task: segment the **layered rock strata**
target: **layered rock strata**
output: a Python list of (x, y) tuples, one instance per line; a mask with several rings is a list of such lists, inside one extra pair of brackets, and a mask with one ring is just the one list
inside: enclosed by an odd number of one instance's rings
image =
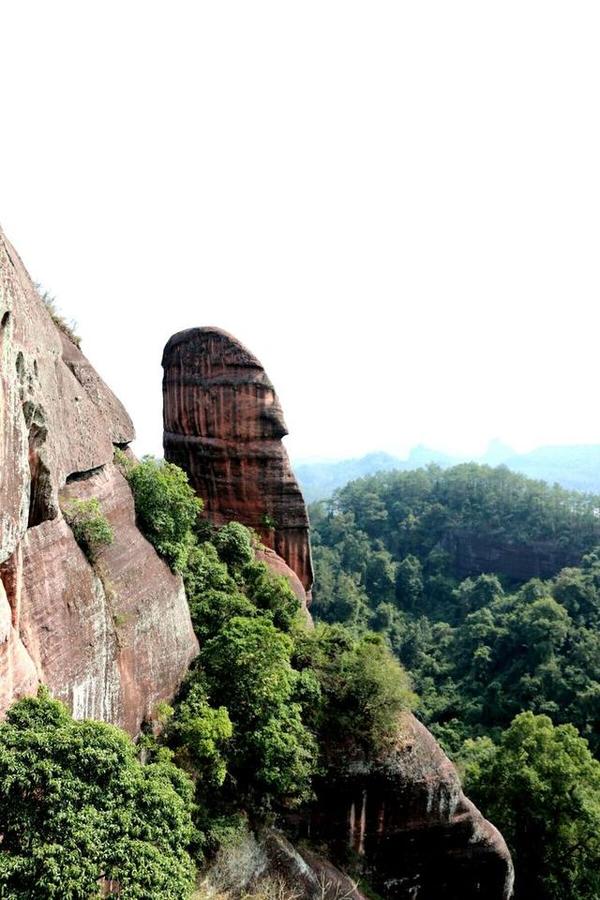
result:
[[(513, 874), (511, 859), (502, 836), (463, 794), (457, 772), (430, 733), (408, 712), (400, 720), (396, 747), (386, 760), (367, 760), (349, 766), (347, 777), (336, 783), (324, 782), (318, 791), (318, 801), (309, 818), (301, 815), (288, 824), (303, 834), (327, 843), (336, 859), (359, 858), (365, 873), (384, 897), (396, 900), (508, 900), (512, 894)], [(186, 470), (197, 493), (204, 499), (206, 515), (217, 525), (235, 519), (258, 530), (267, 546), (261, 557), (277, 572), (287, 575), (301, 600), (312, 579), (306, 509), (280, 438), (286, 433), (282, 411), (274, 389), (257, 359), (232, 337), (212, 327), (184, 331), (171, 338), (164, 351), (164, 456)], [(311, 894), (305, 884), (298, 895)]]
[(236, 339), (215, 327), (192, 328), (176, 334), (168, 342), (163, 353), (164, 441), (165, 458), (184, 468), (194, 488), (205, 504), (205, 513), (216, 525), (237, 520), (257, 531), (265, 545), (276, 553), (297, 576), (306, 592), (310, 592), (313, 577), (306, 507), (282, 441), (287, 431), (278, 397), (260, 362)]
[[(57, 326), (36, 291), (16, 252), (0, 231), (0, 714), (16, 698), (34, 691), (39, 682), (47, 683), (54, 694), (67, 702), (76, 716), (104, 719), (136, 732), (159, 700), (172, 697), (197, 649), (181, 579), (173, 575), (136, 527), (133, 500), (129, 487), (112, 463), (115, 446), (125, 447), (135, 436), (131, 420), (120, 403), (72, 341)], [(61, 512), (61, 502), (96, 497), (114, 532), (114, 541), (91, 565), (78, 546)]]

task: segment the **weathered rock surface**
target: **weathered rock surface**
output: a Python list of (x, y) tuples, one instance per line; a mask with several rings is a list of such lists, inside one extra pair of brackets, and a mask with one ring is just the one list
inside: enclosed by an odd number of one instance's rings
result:
[(0, 710), (4, 709), (9, 705), (13, 698), (34, 692), (38, 683), (38, 674), (34, 663), (22, 641), (17, 628), (12, 623), (12, 611), (8, 601), (4, 587), (0, 580)]
[(284, 900), (289, 897), (295, 900), (366, 900), (349, 877), (330, 862), (314, 852), (295, 849), (281, 832), (266, 827), (256, 833), (248, 829), (240, 833), (236, 841), (226, 845), (203, 873), (202, 894), (239, 900), (252, 895), (270, 900)]
[[(276, 571), (287, 576), (299, 597), (312, 582), (306, 510), (281, 440), (286, 431), (278, 398), (259, 361), (232, 337), (212, 327), (181, 332), (170, 339), (164, 351), (164, 455), (187, 471), (196, 492), (204, 499), (207, 516), (218, 525), (236, 519), (258, 530), (267, 547), (261, 557)], [(400, 722), (398, 741), (393, 753), (384, 761), (367, 760), (352, 767), (343, 783), (323, 783), (309, 824), (303, 816), (294, 819), (302, 834), (327, 842), (336, 859), (343, 860), (349, 851), (363, 860), (365, 873), (383, 896), (400, 900), (508, 900), (512, 893), (513, 868), (504, 839), (463, 794), (457, 772), (430, 733), (409, 713)], [(257, 864), (240, 889), (246, 890), (258, 872), (271, 870), (272, 846), (263, 836), (251, 854), (246, 845), (245, 855)], [(325, 860), (307, 867), (296, 873), (299, 897), (309, 897), (327, 866), (339, 871)], [(352, 884), (337, 888), (352, 896)], [(279, 855), (291, 859), (293, 852), (287, 854), (280, 846)], [(235, 894), (232, 884), (225, 891)]]
[(206, 514), (216, 525), (237, 520), (257, 531), (265, 545), (275, 551), (296, 574), (306, 592), (310, 591), (313, 579), (306, 507), (282, 441), (287, 431), (279, 401), (272, 385), (259, 361), (233, 337), (216, 328), (207, 327), (184, 330), (170, 338), (163, 353), (164, 437), (165, 458), (186, 470), (195, 490), (204, 501)]
[[(77, 348), (54, 324), (14, 249), (0, 232), (0, 629), (0, 713), (16, 698), (34, 690), (39, 680), (47, 683), (55, 694), (68, 702), (77, 717), (94, 717), (117, 723), (136, 733), (143, 718), (151, 714), (157, 700), (172, 696), (197, 648), (181, 580), (172, 574), (135, 526), (133, 500), (129, 487), (112, 463), (115, 445), (124, 446), (134, 438), (133, 426), (124, 408)], [(92, 567), (79, 548), (59, 509), (62, 499), (97, 497), (114, 530), (115, 539)]]
[(491, 533), (480, 533), (468, 530), (450, 530), (443, 538), (440, 547), (450, 555), (452, 572), (460, 579), (487, 573), (503, 575), (516, 581), (527, 581), (533, 578), (551, 578), (564, 567), (579, 565), (581, 555), (559, 546), (558, 542), (540, 541), (525, 543), (511, 543)]
[(346, 777), (336, 784), (328, 783), (321, 787), (310, 828), (312, 839), (325, 840), (336, 858), (343, 858), (349, 851), (363, 860), (364, 871), (377, 891), (396, 900), (508, 900), (512, 895), (514, 875), (510, 854), (500, 833), (463, 794), (456, 770), (427, 729), (410, 714), (403, 714), (397, 744), (389, 757), (379, 762), (367, 761), (350, 766)]

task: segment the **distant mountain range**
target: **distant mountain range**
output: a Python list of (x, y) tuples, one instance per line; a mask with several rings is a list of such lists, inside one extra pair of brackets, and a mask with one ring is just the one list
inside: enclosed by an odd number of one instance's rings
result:
[(498, 440), (493, 440), (481, 457), (452, 456), (421, 445), (412, 448), (407, 458), (403, 459), (384, 452), (372, 452), (360, 458), (335, 461), (303, 462), (296, 464), (294, 468), (307, 502), (328, 498), (335, 489), (355, 479), (381, 471), (415, 469), (434, 463), (444, 468), (468, 461), (472, 461), (493, 466), (504, 465), (516, 472), (551, 483), (557, 483), (566, 488), (587, 492), (600, 493), (600, 445), (569, 445), (543, 446), (527, 453), (519, 454)]

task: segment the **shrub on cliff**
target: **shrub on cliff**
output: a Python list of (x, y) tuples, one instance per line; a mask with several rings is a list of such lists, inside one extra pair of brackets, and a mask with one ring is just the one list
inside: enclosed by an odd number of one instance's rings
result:
[(183, 689), (182, 696), (175, 710), (167, 708), (169, 715), (164, 732), (164, 738), (175, 751), (175, 762), (191, 774), (199, 787), (198, 793), (206, 793), (207, 789), (220, 788), (225, 780), (227, 769), (224, 751), (232, 736), (233, 728), (226, 707), (212, 708), (208, 702), (206, 690), (201, 678), (193, 678), (194, 672)]
[(382, 638), (370, 632), (358, 638), (346, 627), (320, 624), (312, 631), (297, 634), (294, 664), (304, 672), (308, 671), (315, 676), (320, 687), (320, 701), (311, 707), (308, 721), (316, 732), (326, 764), (339, 771), (358, 756), (375, 759), (387, 751), (397, 735), (397, 726), (399, 713), (415, 704), (416, 698), (412, 692), (408, 676), (391, 653)]
[(214, 536), (213, 542), (222, 560), (228, 567), (230, 573), (235, 574), (254, 559), (254, 552), (252, 534), (248, 528), (237, 522), (231, 522), (218, 529)]
[(36, 697), (14, 703), (0, 729), (0, 897), (46, 900), (90, 900), (115, 893), (126, 900), (170, 900), (190, 895), (194, 871), (188, 848), (194, 834), (191, 817), (192, 787), (187, 777), (170, 762), (168, 751), (160, 750), (156, 762), (142, 766), (136, 755), (136, 748), (128, 736), (116, 727), (93, 721), (75, 722), (62, 704), (51, 699), (43, 688)]
[(39, 283), (35, 283), (35, 287), (49, 314), (56, 327), (79, 349), (81, 345), (81, 337), (76, 333), (77, 325), (74, 321), (68, 322), (58, 310), (56, 298), (48, 291), (43, 289)]
[(285, 632), (289, 632), (298, 618), (300, 606), (297, 598), (287, 580), (284, 576), (274, 574), (264, 562), (254, 560), (246, 565), (242, 571), (244, 591), (259, 612), (268, 617), (276, 627)]
[(161, 555), (165, 557), (174, 570), (181, 572), (185, 570), (191, 548), (194, 542), (193, 529), (203, 505), (201, 500), (197, 498), (184, 471), (176, 465), (146, 456), (139, 465), (134, 465), (126, 474), (133, 493), (138, 524), (144, 534)]
[(63, 506), (63, 514), (73, 533), (75, 539), (91, 562), (95, 561), (101, 548), (111, 544), (114, 538), (113, 530), (101, 510), (98, 498), (91, 498), (87, 500), (72, 499)]
[(502, 832), (510, 846), (516, 868), (516, 897), (520, 900), (589, 900), (600, 896), (600, 763), (592, 757), (587, 743), (570, 724), (554, 727), (549, 717), (526, 712), (518, 715), (496, 745), (488, 737), (466, 741), (464, 751), (465, 787), (470, 796)]
[(293, 807), (311, 796), (311, 780), (317, 756), (317, 748), (313, 736), (301, 720), (301, 706), (296, 697), (298, 675), (291, 666), (292, 640), (264, 617), (251, 618), (238, 616), (230, 619), (201, 650), (199, 661), (208, 688), (210, 703), (227, 707), (234, 726), (234, 732), (228, 755), (230, 771), (235, 782), (237, 795), (253, 813), (265, 814), (275, 802)]

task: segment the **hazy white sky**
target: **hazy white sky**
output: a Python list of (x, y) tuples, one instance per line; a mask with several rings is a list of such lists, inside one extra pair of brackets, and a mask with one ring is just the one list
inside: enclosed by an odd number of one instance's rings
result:
[(214, 323), (232, 332), (261, 358), (282, 399), (290, 432), (287, 445), (294, 456), (354, 456), (375, 448), (399, 452), (420, 441), (441, 449), (477, 452), (495, 435), (523, 450), (545, 442), (600, 442), (600, 321), (600, 4), (562, 1), (319, 2), (231, 2), (14, 0), (2, 4), (0, 23), (0, 221), (34, 277), (55, 293), (64, 312), (77, 320), (84, 351), (130, 410), (138, 430), (137, 452), (161, 451), (161, 350), (170, 334), (185, 327)]

